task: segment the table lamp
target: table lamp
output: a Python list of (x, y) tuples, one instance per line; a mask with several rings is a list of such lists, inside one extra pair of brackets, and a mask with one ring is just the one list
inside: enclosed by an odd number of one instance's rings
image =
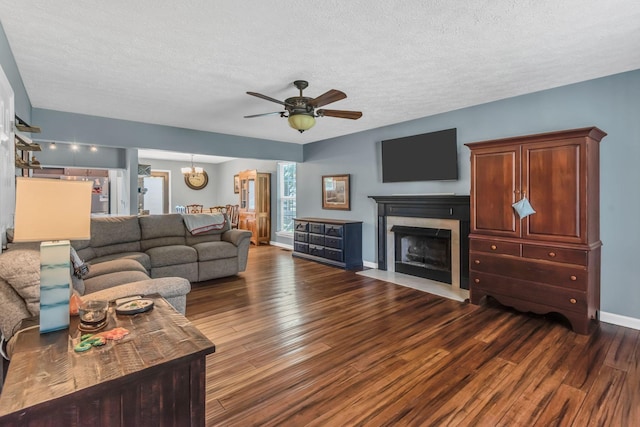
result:
[(70, 240), (86, 240), (90, 238), (91, 194), (93, 185), (91, 181), (69, 181), (56, 179), (16, 177), (16, 206), (14, 230), (14, 242), (42, 242), (40, 246), (40, 334), (67, 328), (69, 324), (70, 272)]

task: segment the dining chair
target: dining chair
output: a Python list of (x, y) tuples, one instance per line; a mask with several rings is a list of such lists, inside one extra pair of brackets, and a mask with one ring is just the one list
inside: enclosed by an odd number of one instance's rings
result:
[(201, 204), (191, 204), (186, 206), (186, 212), (189, 213), (202, 213), (203, 211), (203, 205)]
[(237, 205), (226, 205), (226, 209), (227, 211), (228, 217), (231, 223), (231, 228), (238, 228), (239, 214), (239, 205), (235, 204)]
[(227, 211), (226, 206), (213, 206), (208, 208), (210, 213), (226, 213)]

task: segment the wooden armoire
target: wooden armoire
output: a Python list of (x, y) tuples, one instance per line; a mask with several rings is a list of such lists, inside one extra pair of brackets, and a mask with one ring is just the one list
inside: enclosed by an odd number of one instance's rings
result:
[[(471, 217), (469, 269), (471, 302), (476, 305), (487, 294), (506, 306), (539, 314), (560, 313), (569, 321), (574, 331), (587, 335), (597, 323), (600, 300), (599, 173), (599, 143), (606, 133), (594, 127), (555, 132), (465, 144), (471, 149)], [(521, 219), (512, 205), (526, 196), (535, 213)]]
[(256, 170), (247, 170), (239, 173), (240, 189), (240, 200), (238, 228), (252, 231), (251, 242), (257, 245), (261, 243), (269, 244), (271, 236), (271, 220), (270, 209), (271, 205), (270, 190), (270, 173), (257, 172)]

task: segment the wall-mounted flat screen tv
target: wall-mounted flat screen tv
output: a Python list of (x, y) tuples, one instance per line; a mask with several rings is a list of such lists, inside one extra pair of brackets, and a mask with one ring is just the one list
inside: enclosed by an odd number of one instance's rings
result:
[(382, 141), (382, 183), (399, 182), (443, 180), (458, 180), (457, 149), (457, 135), (456, 128), (434, 132)]

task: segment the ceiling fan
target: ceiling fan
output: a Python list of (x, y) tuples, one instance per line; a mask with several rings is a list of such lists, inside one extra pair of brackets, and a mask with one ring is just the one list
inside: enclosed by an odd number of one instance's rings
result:
[(246, 92), (247, 94), (280, 104), (285, 107), (285, 111), (275, 112), (244, 116), (246, 118), (250, 118), (278, 114), (282, 117), (287, 117), (290, 126), (301, 133), (309, 129), (315, 125), (315, 117), (332, 117), (356, 120), (362, 116), (362, 112), (342, 110), (315, 109), (346, 98), (348, 96), (343, 92), (338, 90), (332, 89), (315, 98), (311, 98), (303, 96), (303, 90), (308, 87), (308, 82), (303, 80), (297, 80), (292, 83), (300, 92), (299, 96), (291, 97), (283, 101), (255, 92)]

